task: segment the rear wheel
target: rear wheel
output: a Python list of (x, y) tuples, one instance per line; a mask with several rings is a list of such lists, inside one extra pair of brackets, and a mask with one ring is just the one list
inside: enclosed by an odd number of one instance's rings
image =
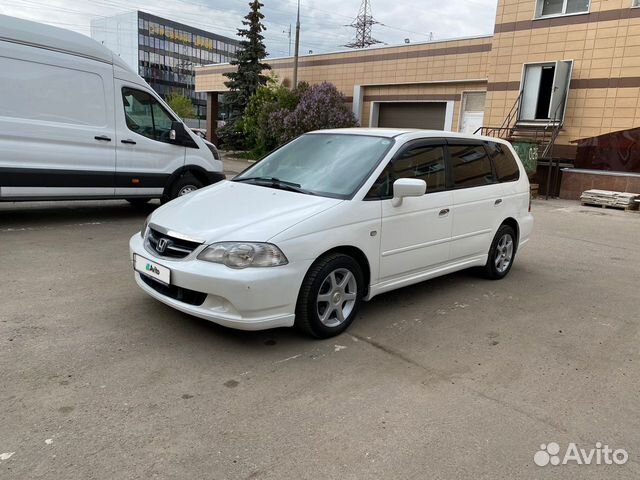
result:
[(317, 338), (328, 338), (339, 334), (348, 328), (356, 316), (362, 300), (364, 289), (364, 279), (361, 268), (357, 261), (347, 255), (336, 253), (321, 258), (311, 267), (304, 280), (298, 298), (295, 324), (297, 328), (306, 333)]
[(509, 272), (513, 264), (516, 252), (516, 235), (512, 227), (503, 224), (498, 230), (491, 245), (487, 262), (484, 268), (484, 274), (487, 278), (495, 280), (504, 278)]

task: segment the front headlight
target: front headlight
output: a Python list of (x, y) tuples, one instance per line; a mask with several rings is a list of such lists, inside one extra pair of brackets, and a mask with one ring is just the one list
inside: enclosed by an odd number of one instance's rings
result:
[(210, 245), (198, 255), (198, 259), (215, 263), (223, 264), (229, 267), (238, 269), (250, 267), (270, 267), (288, 264), (287, 259), (280, 249), (274, 245), (269, 243), (243, 242), (222, 242)]
[(210, 142), (205, 140), (205, 143), (208, 148), (211, 152), (216, 160), (220, 160), (220, 156), (219, 152), (217, 148), (214, 144)]
[(152, 214), (148, 215), (144, 222), (142, 229), (140, 233), (142, 238), (145, 238), (146, 234), (146, 233), (151, 216), (151, 215)]

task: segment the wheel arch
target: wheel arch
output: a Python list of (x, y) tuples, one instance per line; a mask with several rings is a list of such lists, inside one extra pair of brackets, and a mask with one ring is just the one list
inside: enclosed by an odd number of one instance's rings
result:
[(186, 165), (179, 168), (170, 175), (165, 184), (164, 191), (166, 195), (176, 180), (180, 178), (186, 174), (190, 173), (199, 181), (205, 186), (210, 184), (207, 172), (204, 168), (196, 165)]
[(520, 234), (520, 230), (519, 225), (516, 219), (512, 217), (508, 217), (502, 222), (500, 226), (505, 225), (510, 226), (514, 231), (516, 235), (515, 243), (515, 247), (517, 251), (519, 243)]
[(371, 279), (371, 269), (369, 260), (364, 252), (358, 247), (351, 245), (340, 245), (332, 248), (317, 256), (317, 260), (327, 255), (335, 253), (341, 253), (349, 256), (355, 259), (361, 267), (365, 282), (364, 289), (365, 290), (364, 294), (365, 298), (369, 292), (369, 287)]

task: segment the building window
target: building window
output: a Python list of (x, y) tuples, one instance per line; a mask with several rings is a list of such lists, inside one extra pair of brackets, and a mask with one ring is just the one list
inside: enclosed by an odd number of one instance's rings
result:
[(588, 13), (590, 6), (590, 0), (538, 0), (536, 12), (536, 18), (559, 15), (565, 15), (581, 13)]
[(640, 0), (633, 0), (633, 2), (632, 6), (635, 7), (640, 7)]
[(558, 61), (553, 63), (533, 64), (528, 64), (524, 66), (523, 82), (521, 86), (521, 102), (519, 112), (519, 121), (548, 121), (561, 122), (564, 117), (564, 111), (567, 99), (573, 65), (571, 61)]

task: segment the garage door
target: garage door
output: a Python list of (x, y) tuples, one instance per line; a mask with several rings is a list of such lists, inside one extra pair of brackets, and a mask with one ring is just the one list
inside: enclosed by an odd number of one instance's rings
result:
[(378, 126), (392, 128), (414, 128), (425, 129), (444, 130), (445, 126), (446, 102), (426, 102), (422, 103), (416, 102), (393, 102), (391, 103), (379, 103), (379, 111)]

